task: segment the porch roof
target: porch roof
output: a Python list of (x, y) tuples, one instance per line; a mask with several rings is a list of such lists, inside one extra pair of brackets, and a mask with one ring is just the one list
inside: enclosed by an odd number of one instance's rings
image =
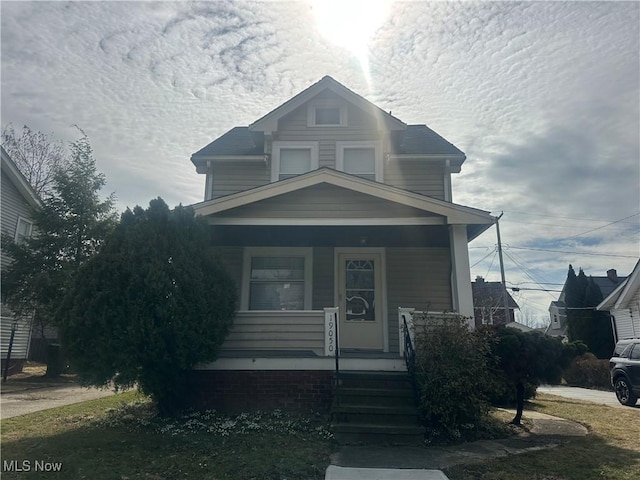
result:
[[(207, 218), (211, 224), (225, 225), (296, 226), (343, 226), (347, 225), (374, 226), (420, 225), (425, 226), (467, 225), (467, 238), (471, 240), (494, 224), (495, 218), (485, 211), (437, 199), (352, 175), (325, 167), (308, 173), (255, 188), (192, 205), (196, 213)], [(375, 212), (356, 218), (324, 212), (295, 218), (262, 214), (258, 209), (277, 197), (286, 200), (288, 195), (292, 200), (301, 192), (321, 188), (326, 189), (328, 185), (337, 192), (341, 192), (371, 200), (377, 211), (382, 211), (381, 206), (388, 206), (387, 213), (375, 217)], [(403, 212), (402, 217), (388, 212)]]

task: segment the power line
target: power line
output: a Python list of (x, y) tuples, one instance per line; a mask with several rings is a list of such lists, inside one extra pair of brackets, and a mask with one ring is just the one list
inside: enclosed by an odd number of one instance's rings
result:
[(492, 250), (494, 251), (491, 251), (480, 260), (470, 267), (471, 268), (475, 267), (477, 265), (483, 261), (491, 255), (491, 254), (496, 252), (496, 250)]
[[(525, 267), (520, 265), (508, 252), (504, 251), (502, 252), (526, 275), (535, 283), (542, 288), (544, 288), (528, 273), (526, 268)], [(548, 293), (553, 299), (553, 295), (549, 292)]]
[[(508, 223), (513, 223), (531, 225), (535, 225), (551, 227), (556, 228), (575, 228), (575, 225), (567, 224), (568, 223), (560, 224), (553, 224), (543, 223), (524, 221), (516, 221), (518, 220), (507, 219)], [(629, 225), (638, 226), (638, 224), (634, 222), (616, 222), (624, 225), (619, 226)], [(614, 224), (610, 223), (608, 225), (604, 225), (597, 228), (603, 228)]]
[(640, 211), (636, 213), (625, 217), (602, 226), (591, 229), (572, 236), (554, 240), (552, 240), (557, 242), (572, 239), (585, 234), (590, 233), (620, 222), (627, 219), (640, 215)]
[(540, 251), (557, 253), (561, 253), (581, 255), (601, 256), (608, 257), (633, 258), (639, 258), (636, 256), (627, 255), (611, 254), (604, 254), (589, 252), (583, 252), (571, 251), (548, 249), (528, 247), (522, 247), (510, 245), (507, 245), (507, 249), (529, 250), (536, 251)]
[(487, 279), (489, 274), (496, 257), (497, 253), (498, 253), (497, 250), (496, 250), (489, 266), (486, 274), (485, 275), (485, 279), (486, 277)]
[[(543, 217), (564, 219), (573, 220), (585, 221), (600, 222), (610, 222), (610, 220), (581, 218), (577, 217), (562, 216), (545, 214), (525, 212), (519, 211), (509, 210), (505, 210), (505, 212), (518, 214)], [(630, 223), (632, 222), (627, 222)]]
[(563, 291), (561, 290), (555, 290), (540, 288), (517, 287), (516, 287), (509, 287), (512, 291), (516, 292), (523, 291), (536, 291), (555, 292), (559, 293)]

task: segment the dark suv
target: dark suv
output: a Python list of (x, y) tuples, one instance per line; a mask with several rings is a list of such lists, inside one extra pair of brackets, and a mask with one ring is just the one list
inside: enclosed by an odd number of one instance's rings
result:
[(615, 391), (618, 400), (621, 404), (634, 407), (640, 394), (640, 339), (626, 339), (617, 342), (613, 356), (610, 360), (610, 365), (611, 381)]

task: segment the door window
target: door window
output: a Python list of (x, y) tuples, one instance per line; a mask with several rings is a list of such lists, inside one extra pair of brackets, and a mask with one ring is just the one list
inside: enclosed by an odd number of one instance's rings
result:
[(375, 268), (373, 260), (345, 260), (345, 289), (346, 311), (345, 313), (347, 321), (354, 321), (375, 322)]

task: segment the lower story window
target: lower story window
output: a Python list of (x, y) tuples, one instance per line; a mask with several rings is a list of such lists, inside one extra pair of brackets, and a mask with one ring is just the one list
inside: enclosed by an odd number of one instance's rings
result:
[(304, 295), (305, 291), (304, 284), (304, 257), (251, 257), (251, 265), (249, 303), (249, 310), (304, 310)]

